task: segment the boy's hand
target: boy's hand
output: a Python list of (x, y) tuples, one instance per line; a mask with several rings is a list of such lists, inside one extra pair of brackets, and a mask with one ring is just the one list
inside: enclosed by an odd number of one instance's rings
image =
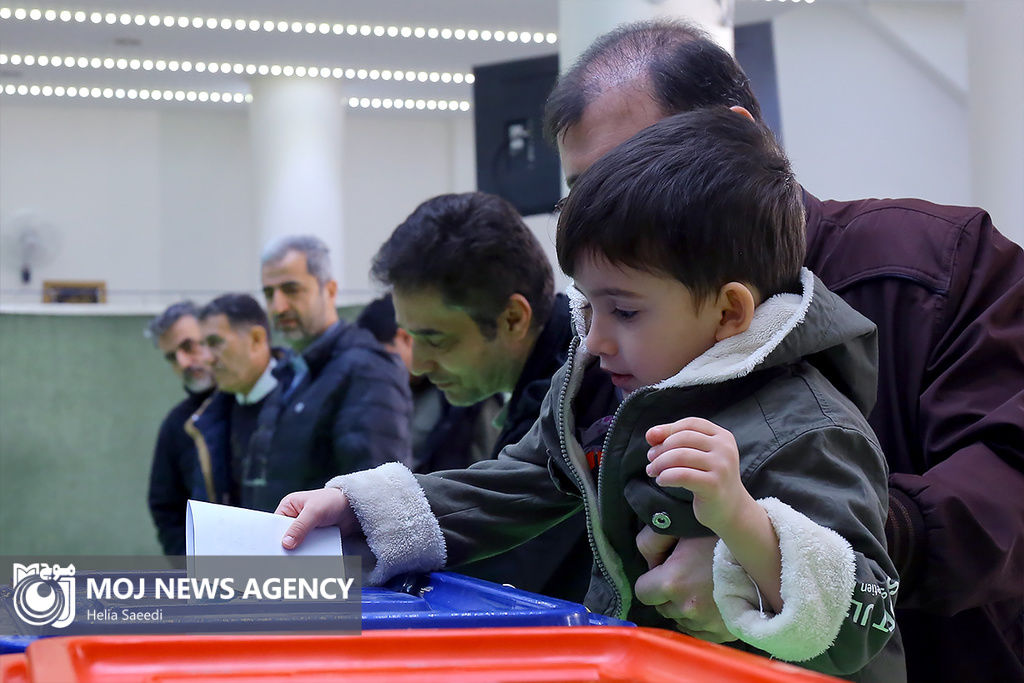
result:
[(275, 513), (295, 518), (282, 539), (282, 546), (290, 550), (299, 546), (312, 528), (336, 525), (340, 527), (343, 535), (349, 534), (357, 529), (357, 522), (345, 494), (338, 488), (324, 488), (322, 489), (294, 492), (284, 497), (276, 508)]
[(738, 451), (734, 437), (729, 431), (703, 418), (689, 417), (667, 425), (659, 425), (649, 429), (646, 436), (652, 447), (648, 454), (649, 464), (646, 469), (648, 475), (653, 477), (661, 487), (684, 487), (694, 493), (693, 509), (698, 521), (721, 536), (728, 536), (737, 514), (754, 502), (740, 480)]

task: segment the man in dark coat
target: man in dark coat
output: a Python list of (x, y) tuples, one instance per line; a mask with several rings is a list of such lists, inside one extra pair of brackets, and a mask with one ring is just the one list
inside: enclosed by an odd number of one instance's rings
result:
[(199, 319), (204, 343), (213, 357), (213, 373), (219, 389), (193, 413), (185, 428), (195, 443), (203, 485), (208, 489), (205, 499), (224, 504), (238, 505), (240, 501), (240, 476), (262, 408), (278, 384), (274, 371), (278, 363), (287, 362), (291, 352), (270, 347), (270, 325), (266, 314), (254, 298), (246, 294), (229, 293), (217, 297), (200, 310)]
[(163, 552), (168, 555), (182, 555), (185, 551), (185, 530), (186, 504), (192, 492), (197, 462), (194, 444), (183, 428), (189, 417), (215, 390), (211, 368), (212, 358), (201, 342), (197, 307), (190, 301), (181, 301), (173, 304), (149, 322), (144, 333), (162, 353), (176, 376), (182, 380), (187, 396), (168, 413), (160, 427), (154, 451), (149, 481), (148, 504)]
[(290, 236), (271, 242), (263, 252), (261, 275), (263, 290), (274, 327), (297, 352), (290, 362), (274, 370), (280, 381), (262, 411), (241, 471), (240, 505), (272, 512), (282, 497), (293, 490), (322, 486), (331, 477), (396, 460), (408, 464), (411, 458), (409, 427), (411, 400), (405, 368), (367, 332), (339, 319), (334, 303), (338, 283), (331, 277), (327, 246), (313, 236)]
[[(890, 464), (890, 508), (886, 531), (889, 549), (900, 576), (896, 617), (903, 634), (910, 681), (1024, 681), (1024, 338), (1024, 252), (995, 229), (988, 215), (980, 209), (937, 205), (917, 200), (821, 201), (804, 192), (808, 265), (825, 284), (878, 326), (880, 365), (878, 399), (870, 420)], [(697, 29), (670, 21), (627, 25), (599, 38), (558, 81), (547, 103), (545, 132), (557, 143), (569, 185), (596, 160), (640, 130), (666, 116), (701, 106), (725, 106), (757, 119), (761, 112), (744, 73), (732, 57)], [(636, 582), (637, 597), (677, 621), (682, 631), (700, 631), (705, 639), (731, 640), (711, 599), (709, 541), (689, 540), (674, 546), (646, 528), (637, 539), (653, 568)]]
[[(552, 375), (564, 363), (572, 336), (566, 296), (554, 296), (551, 263), (533, 234), (511, 204), (494, 195), (476, 192), (435, 196), (420, 205), (391, 235), (374, 258), (372, 276), (391, 289), (398, 322), (412, 339), (411, 371), (430, 380), (454, 406), (467, 406), (496, 395), (506, 396), (505, 406), (495, 422), (501, 432), (491, 450), (492, 457), (521, 438), (535, 422)], [(458, 572), (554, 596), (582, 602), (592, 560), (582, 518), (571, 518), (527, 544), (500, 556), (455, 568)]]

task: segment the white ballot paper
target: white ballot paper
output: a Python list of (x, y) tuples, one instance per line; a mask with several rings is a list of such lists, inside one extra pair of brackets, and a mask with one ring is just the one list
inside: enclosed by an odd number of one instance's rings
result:
[(294, 518), (276, 514), (194, 500), (189, 500), (187, 506), (186, 533), (186, 556), (289, 556), (293, 555), (342, 556), (341, 534), (338, 527), (324, 527), (312, 529), (296, 550), (286, 550), (281, 544), (281, 540)]

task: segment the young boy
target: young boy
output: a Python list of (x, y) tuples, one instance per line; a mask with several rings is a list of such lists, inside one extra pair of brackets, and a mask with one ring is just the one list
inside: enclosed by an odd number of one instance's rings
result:
[[(717, 535), (713, 594), (728, 630), (750, 649), (854, 680), (900, 681), (906, 677), (893, 615), (897, 583), (882, 530), (887, 511), (886, 463), (864, 417), (875, 399), (875, 328), (801, 267), (804, 247), (800, 188), (768, 130), (725, 108), (694, 111), (663, 119), (608, 154), (579, 178), (560, 214), (557, 239), (559, 264), (576, 281), (577, 330), (569, 361), (554, 377), (539, 419), (527, 436), (496, 459), (462, 470), (415, 477), (397, 463), (333, 479), (324, 490), (291, 494), (282, 501), (277, 512), (298, 518), (282, 543), (293, 548), (310, 527), (337, 523), (346, 531), (362, 530), (377, 561), (369, 581), (380, 582), (400, 572), (432, 570), (503, 552), (584, 507), (595, 559), (587, 607), (643, 625), (671, 627), (672, 622), (633, 599), (632, 584), (648, 567), (636, 547), (635, 536), (644, 524), (673, 537)], [(618, 406), (605, 389), (609, 378), (625, 397)]]

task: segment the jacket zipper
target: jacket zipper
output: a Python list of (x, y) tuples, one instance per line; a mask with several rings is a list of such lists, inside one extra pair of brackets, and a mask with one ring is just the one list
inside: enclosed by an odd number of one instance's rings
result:
[[(602, 497), (602, 485), (604, 477), (605, 468), (603, 464), (609, 452), (609, 444), (619, 418), (628, 402), (640, 394), (645, 393), (643, 389), (638, 389), (625, 396), (614, 413), (608, 427), (602, 447), (602, 456), (598, 464), (597, 489), (597, 495), (599, 502)], [(616, 610), (621, 610), (621, 598)], [(616, 595), (620, 595), (619, 590), (615, 589)], [(614, 589), (616, 584), (612, 583)], [(619, 618), (625, 618), (624, 614), (623, 616)]]
[[(560, 388), (558, 401), (559, 409), (559, 439), (562, 458), (567, 464), (583, 497), (585, 517), (587, 522), (588, 542), (599, 571), (614, 594), (614, 612), (617, 617), (623, 618), (622, 612), (623, 597), (602, 557), (595, 540), (596, 516), (600, 498), (601, 468), (598, 464), (598, 500), (594, 501), (589, 497), (582, 478), (568, 452), (566, 427), (568, 411), (566, 404), (566, 396), (570, 382), (575, 372), (575, 355), (580, 340), (575, 336), (569, 348), (568, 370)], [(621, 408), (621, 404), (612, 420), (612, 427)], [(590, 509), (593, 504), (594, 510)]]

